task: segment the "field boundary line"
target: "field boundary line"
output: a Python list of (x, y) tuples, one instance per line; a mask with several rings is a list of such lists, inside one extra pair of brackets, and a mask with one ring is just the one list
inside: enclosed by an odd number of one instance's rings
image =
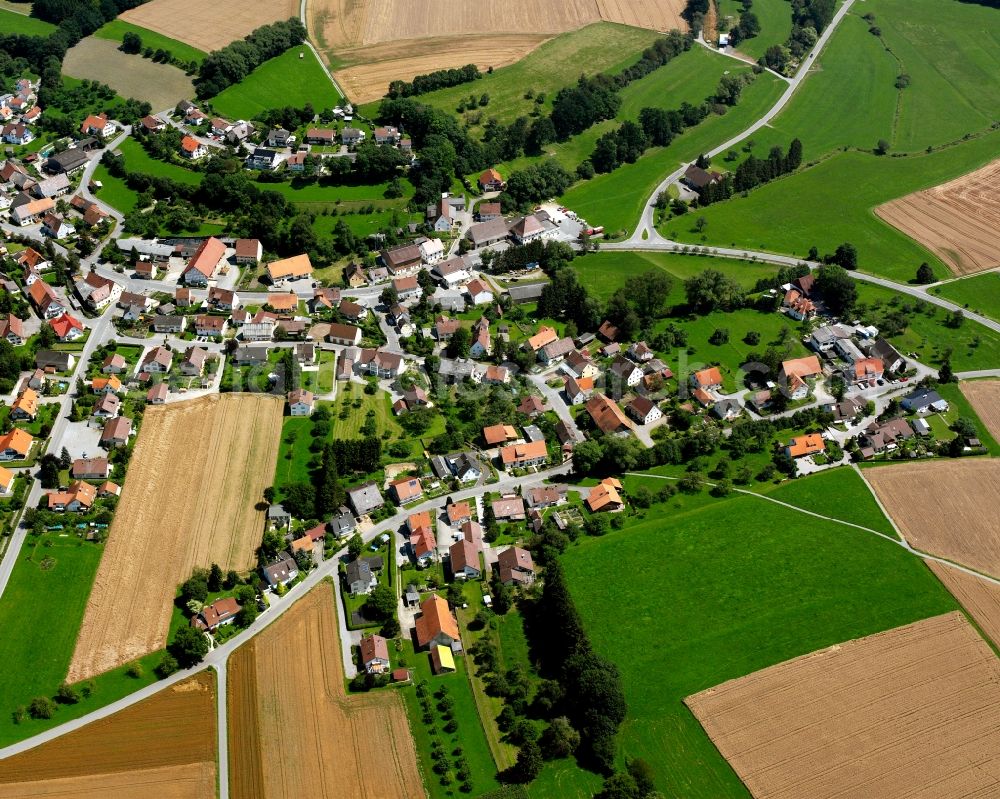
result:
[(351, 102), (343, 88), (335, 78), (320, 53), (313, 44), (310, 38), (308, 21), (307, 16), (307, 0), (301, 0), (300, 5), (300, 20), (306, 31), (306, 36), (305, 43), (310, 49), (335, 89), (344, 101)]
[(895, 522), (871, 485), (865, 478), (862, 471), (856, 463), (852, 463), (851, 467), (861, 479), (879, 508), (899, 537), (898, 539), (910, 545), (902, 531)]

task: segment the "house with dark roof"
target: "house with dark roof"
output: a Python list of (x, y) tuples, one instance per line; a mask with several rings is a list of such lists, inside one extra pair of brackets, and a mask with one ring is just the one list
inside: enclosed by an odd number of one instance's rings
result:
[(535, 578), (535, 574), (533, 562), (530, 552), (521, 548), (514, 546), (499, 553), (497, 557), (497, 567), (501, 583), (505, 585), (517, 585), (521, 586), (533, 584)]
[(377, 578), (372, 572), (370, 565), (366, 559), (359, 558), (347, 564), (345, 572), (345, 586), (351, 595), (368, 594), (377, 584)]
[(282, 551), (273, 562), (263, 567), (262, 572), (264, 578), (271, 589), (275, 588), (279, 585), (286, 585), (294, 580), (298, 575), (298, 568), (295, 561), (288, 552)]

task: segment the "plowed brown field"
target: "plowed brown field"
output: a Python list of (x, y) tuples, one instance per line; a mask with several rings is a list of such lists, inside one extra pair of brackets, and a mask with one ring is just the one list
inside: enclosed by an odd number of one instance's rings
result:
[(961, 391), (994, 438), (1000, 439), (1000, 380), (976, 380), (974, 381), (964, 381), (959, 384)]
[(991, 640), (1000, 647), (1000, 586), (947, 565), (931, 561), (927, 564)]
[(688, 697), (684, 700), (756, 799), (799, 799), (937, 797), (952, 799), (995, 796), (1000, 788), (1000, 661), (961, 613), (954, 612), (805, 655)]
[(217, 742), (214, 673), (206, 671), (160, 692), (150, 698), (108, 717), (16, 756), (0, 762), (0, 799), (107, 797), (118, 799), (213, 799), (216, 795), (216, 754)]
[(908, 195), (877, 207), (875, 211), (878, 216), (934, 252), (957, 275), (974, 273), (1000, 265), (1000, 237), (995, 233), (1000, 227), (1000, 159), (976, 171), (944, 184)]
[(685, 5), (683, 0), (651, 0), (641, 3), (618, 0), (565, 0), (556, 4), (541, 4), (524, 0), (482, 0), (476, 3), (441, 0), (309, 0), (309, 32), (328, 58), (346, 66), (335, 73), (353, 101), (365, 102), (381, 98), (392, 79), (405, 79), (438, 69), (474, 63), (482, 68), (504, 66), (521, 58), (548, 38), (601, 20), (657, 30), (687, 29), (680, 13)]
[(279, 398), (257, 394), (227, 394), (147, 409), (124, 488), (88, 604), (67, 679), (73, 682), (105, 671), (164, 646), (176, 590), (195, 568), (217, 563), (225, 570), (243, 571), (250, 568), (263, 531), (263, 513), (256, 507), (273, 477), (282, 424), (283, 402)]
[(863, 470), (863, 474), (909, 543), (914, 547), (1000, 578), (1000, 526), (997, 521), (1000, 504), (1000, 459), (959, 459), (895, 465)]
[(121, 14), (121, 19), (191, 45), (206, 52), (221, 48), (233, 41), (242, 38), (260, 26), (299, 16), (299, 0), (215, 0), (207, 5), (193, 4), (185, 0), (152, 0)]
[(424, 792), (402, 699), (394, 690), (347, 697), (345, 689), (332, 586), (323, 582), (302, 599), (278, 621), (235, 652), (228, 664), (231, 796), (235, 799), (274, 799), (310, 797), (330, 799), (423, 799)]

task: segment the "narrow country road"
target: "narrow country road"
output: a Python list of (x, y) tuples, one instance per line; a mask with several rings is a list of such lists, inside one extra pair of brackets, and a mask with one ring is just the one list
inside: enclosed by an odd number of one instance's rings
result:
[(313, 53), (317, 61), (320, 65), (332, 84), (343, 99), (348, 100), (347, 95), (333, 75), (317, 49), (313, 44), (308, 35), (309, 31), (309, 27), (307, 17), (307, 0), (301, 0), (300, 5), (300, 19), (307, 32), (307, 36), (305, 43)]
[(218, 799), (229, 799), (229, 756), (228, 721), (227, 658), (223, 658), (215, 667), (217, 678), (216, 694), (218, 749), (217, 757), (218, 769)]

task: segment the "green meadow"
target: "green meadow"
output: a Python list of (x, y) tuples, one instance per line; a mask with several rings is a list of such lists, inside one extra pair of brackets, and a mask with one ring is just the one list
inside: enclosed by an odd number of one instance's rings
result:
[(206, 53), (194, 47), (151, 30), (132, 24), (121, 19), (115, 19), (98, 29), (93, 35), (99, 38), (121, 42), (126, 33), (134, 33), (140, 36), (144, 47), (150, 47), (155, 50), (162, 49), (169, 52), (176, 58), (183, 62), (195, 62), (199, 64), (204, 60)]

